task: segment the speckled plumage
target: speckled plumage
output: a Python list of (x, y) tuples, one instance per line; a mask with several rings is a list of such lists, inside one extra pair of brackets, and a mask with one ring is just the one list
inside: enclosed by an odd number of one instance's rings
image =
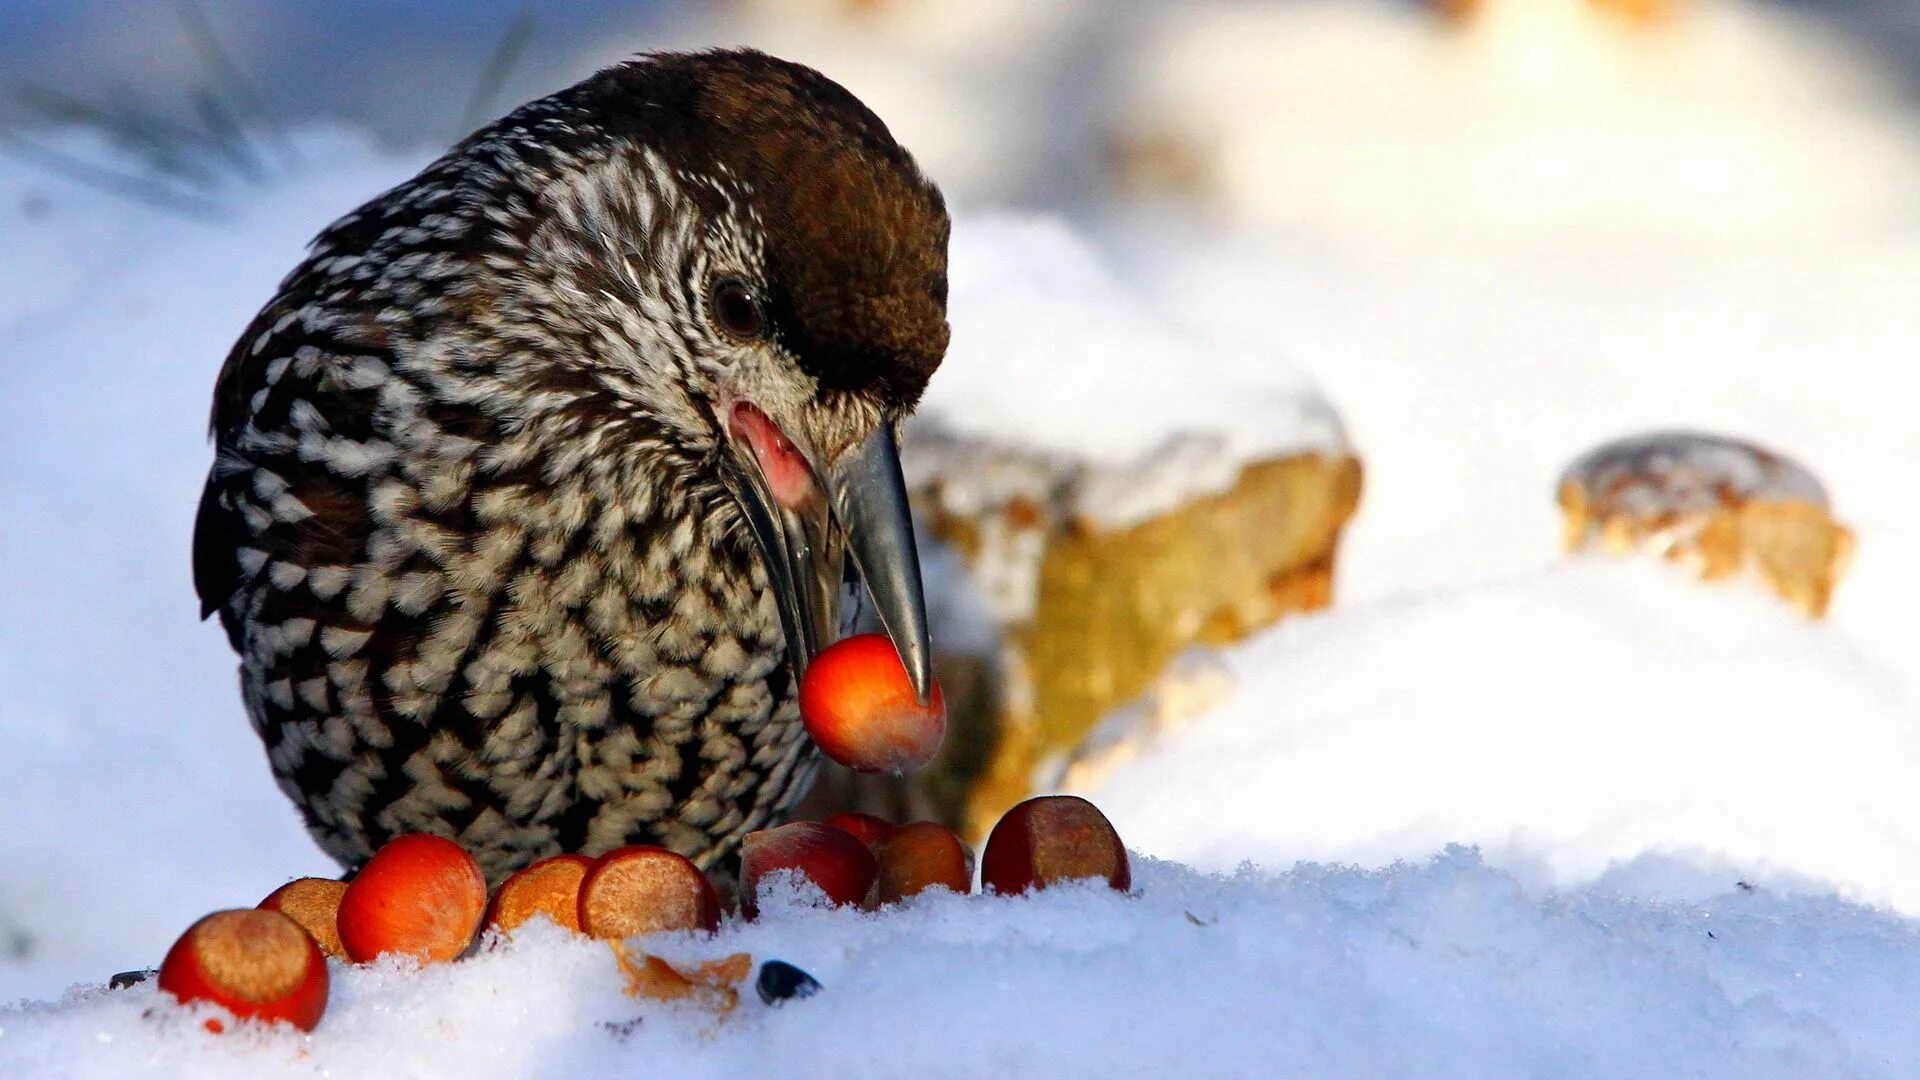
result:
[[(523, 108), (469, 138), (423, 173), (330, 226), (236, 345), (215, 389), (215, 460), (196, 523), (195, 582), (239, 653), (243, 698), (277, 777), (323, 848), (351, 868), (388, 837), (421, 830), (455, 837), (476, 853), (491, 878), (547, 854), (654, 841), (710, 865), (804, 794), (815, 760), (797, 718), (782, 629), (759, 553), (717, 469), (724, 449), (717, 405), (749, 399), (816, 446), (844, 447), (911, 408), (945, 348), (945, 215), (937, 193), (864, 106), (814, 72), (752, 52), (644, 57)], [(755, 283), (773, 327), (764, 341), (733, 341), (706, 312), (708, 283), (723, 272)]]

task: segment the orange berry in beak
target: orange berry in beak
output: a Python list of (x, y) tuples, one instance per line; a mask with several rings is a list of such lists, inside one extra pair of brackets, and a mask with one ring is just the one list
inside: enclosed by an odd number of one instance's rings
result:
[(485, 880), (475, 861), (455, 842), (433, 835), (411, 834), (395, 838), (376, 853), (348, 885), (342, 897), (337, 919), (340, 936), (348, 956), (356, 962), (368, 962), (389, 951), (415, 956), (422, 964), (454, 960), (469, 946), (479, 927), (488, 902)]
[(847, 637), (824, 650), (807, 666), (800, 688), (800, 710), (809, 734), (830, 758), (856, 771), (902, 773), (921, 768), (935, 757), (944, 738), (946, 718), (944, 701), (937, 681), (933, 684), (928, 705), (919, 703), (892, 641), (879, 633)]
[(655, 845), (632, 845), (606, 853), (593, 863), (578, 892), (579, 927), (594, 938), (617, 939), (668, 930), (716, 930), (719, 919), (719, 901), (706, 875), (683, 855)]
[(877, 899), (879, 903), (894, 903), (934, 886), (943, 886), (960, 895), (970, 892), (972, 873), (971, 858), (965, 846), (954, 833), (938, 823), (923, 821), (901, 826), (876, 846), (875, 851), (878, 866)]
[(982, 886), (1003, 894), (1014, 894), (1064, 881), (1092, 878), (1104, 879), (1113, 889), (1125, 891), (1131, 887), (1130, 867), (1125, 847), (1107, 819), (1091, 802), (1075, 796), (1059, 795), (1031, 798), (1007, 812), (992, 830), (981, 860)]
[(757, 917), (759, 894), (767, 876), (782, 870), (794, 871), (818, 887), (833, 905), (857, 905), (864, 901), (875, 879), (876, 862), (866, 845), (847, 832), (816, 822), (796, 822), (777, 828), (749, 833), (743, 840), (741, 881), (744, 913), (750, 918)]
[(256, 906), (261, 909), (281, 912), (298, 923), (328, 956), (347, 958), (337, 927), (337, 913), (347, 886), (343, 881), (327, 878), (305, 877), (291, 881), (272, 892)]
[(496, 890), (487, 910), (486, 924), (503, 932), (510, 932), (536, 915), (545, 915), (557, 925), (576, 932), (580, 932), (579, 899), (582, 883), (594, 861), (579, 854), (563, 854), (538, 861), (510, 875)]
[[(207, 1001), (221, 1006), (240, 1018), (287, 1022), (303, 1030), (313, 1030), (326, 1008), (329, 984), (326, 962), (315, 940), (289, 916), (273, 910), (245, 909), (216, 912), (195, 923), (170, 949), (160, 968), (157, 985), (183, 1002)], [(208, 1029), (220, 1033), (225, 1027), (215, 1018), (205, 1022)]]

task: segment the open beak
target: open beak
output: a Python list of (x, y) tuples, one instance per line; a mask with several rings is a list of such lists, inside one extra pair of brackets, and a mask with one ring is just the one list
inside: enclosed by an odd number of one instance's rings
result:
[(758, 542), (774, 591), (796, 684), (815, 655), (839, 637), (841, 591), (846, 559), (849, 552), (922, 705), (928, 702), (932, 684), (930, 643), (919, 560), (893, 425), (885, 424), (828, 463), (788, 440), (757, 407), (738, 403), (729, 416), (730, 450), (722, 471)]

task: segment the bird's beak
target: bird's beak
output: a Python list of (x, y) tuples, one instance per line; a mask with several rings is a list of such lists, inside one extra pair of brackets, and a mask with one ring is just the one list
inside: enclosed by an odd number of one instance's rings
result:
[[(776, 598), (795, 679), (801, 678), (812, 658), (837, 638), (840, 626), (840, 589), (849, 552), (922, 704), (928, 702), (932, 684), (930, 640), (917, 549), (893, 425), (886, 423), (829, 462), (788, 440), (757, 408), (743, 404), (733, 406), (729, 420), (731, 451), (722, 471), (758, 542)], [(805, 462), (805, 477), (798, 476), (796, 457)]]

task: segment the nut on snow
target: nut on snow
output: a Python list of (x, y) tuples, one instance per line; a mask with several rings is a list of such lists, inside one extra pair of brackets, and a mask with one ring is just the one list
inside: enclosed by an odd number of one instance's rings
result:
[(303, 877), (291, 881), (272, 892), (257, 905), (260, 909), (280, 912), (297, 922), (314, 940), (326, 955), (346, 959), (346, 954), (337, 927), (338, 908), (347, 886), (345, 882), (329, 878)]
[(512, 874), (497, 888), (487, 910), (485, 924), (507, 934), (536, 915), (544, 915), (557, 925), (576, 932), (580, 932), (579, 898), (583, 881), (594, 861), (579, 854), (562, 854), (537, 861)]
[(833, 905), (857, 905), (864, 901), (876, 877), (875, 858), (864, 843), (845, 831), (816, 822), (797, 822), (776, 828), (749, 833), (743, 840), (741, 881), (743, 910), (749, 918), (757, 916), (760, 891), (768, 876), (780, 870), (794, 871), (819, 888)]
[(368, 962), (389, 951), (412, 955), (422, 963), (451, 961), (466, 950), (479, 928), (488, 902), (485, 880), (473, 858), (455, 842), (429, 834), (409, 834), (393, 840), (377, 851), (349, 884), (340, 901), (337, 926), (347, 955), (356, 962)]
[(719, 901), (706, 875), (682, 854), (653, 845), (631, 845), (606, 853), (596, 860), (582, 882), (578, 899), (580, 927), (591, 936), (604, 939), (623, 939), (641, 934), (675, 930), (715, 931), (719, 921)]
[(1130, 865), (1124, 845), (1104, 815), (1089, 801), (1069, 794), (1031, 798), (1006, 813), (990, 833), (981, 861), (982, 886), (1002, 894), (1014, 894), (1064, 881), (1093, 878), (1102, 879), (1115, 890), (1126, 891), (1131, 887)]
[[(286, 914), (258, 908), (222, 911), (204, 917), (187, 930), (170, 949), (160, 968), (158, 986), (183, 1002), (212, 1002), (240, 1018), (287, 1022), (305, 1031), (315, 1028), (327, 1005), (329, 981), (325, 959), (312, 937)], [(219, 1019), (208, 1019), (205, 1026), (218, 1034), (225, 1029)]]
[(878, 868), (876, 900), (883, 904), (897, 902), (934, 886), (942, 886), (961, 895), (971, 891), (972, 860), (965, 846), (952, 831), (934, 821), (920, 821), (901, 826), (875, 846)]

